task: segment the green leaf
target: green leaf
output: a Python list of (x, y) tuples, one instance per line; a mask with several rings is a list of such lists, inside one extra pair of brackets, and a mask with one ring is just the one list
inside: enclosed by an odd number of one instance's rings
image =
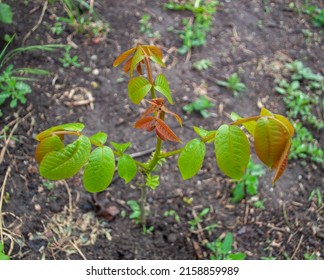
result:
[(54, 151), (57, 151), (65, 147), (62, 141), (59, 136), (55, 135), (43, 139), (36, 148), (35, 155), (36, 160), (39, 164), (47, 153)]
[(153, 61), (159, 65), (163, 67), (166, 67), (165, 63), (161, 60), (163, 59), (161, 59), (152, 52), (150, 50), (150, 53), (149, 58)]
[(76, 174), (82, 167), (85, 164), (89, 157), (91, 149), (91, 145), (90, 141), (87, 137), (82, 135), (75, 141), (64, 148), (58, 151), (54, 151), (47, 154), (45, 156), (41, 162), (39, 167), (41, 176), (51, 180), (59, 180), (68, 178)]
[(86, 190), (93, 193), (102, 191), (106, 189), (111, 182), (113, 178), (115, 167), (115, 160), (113, 152), (109, 147), (105, 146), (103, 147), (99, 147), (94, 150), (89, 157), (89, 161), (85, 168), (83, 176), (83, 182)]
[(118, 163), (118, 175), (123, 179), (124, 179), (126, 184), (130, 182), (136, 175), (137, 171), (137, 167), (135, 161), (130, 155), (124, 154), (119, 158)]
[(122, 144), (114, 142), (110, 142), (110, 143), (118, 152), (123, 153), (130, 147), (132, 143), (130, 142), (122, 143)]
[(130, 71), (130, 75), (131, 77), (136, 66), (139, 62), (145, 58), (144, 53), (143, 55), (143, 51), (142, 49), (138, 49), (134, 55), (131, 62)]
[(148, 174), (146, 178), (146, 183), (144, 184), (154, 190), (155, 189), (159, 186), (159, 176), (157, 175), (151, 176), (151, 174)]
[(152, 87), (152, 86), (148, 80), (141, 76), (139, 76), (130, 80), (128, 84), (128, 95), (131, 100), (134, 104), (139, 104), (140, 102), (150, 90)]
[[(246, 122), (242, 124), (249, 133), (253, 136), (254, 136), (254, 132), (256, 124), (256, 121), (248, 121), (250, 122)], [(231, 119), (234, 121), (236, 121), (240, 119), (244, 119), (243, 118), (239, 116), (239, 115), (234, 112), (232, 112), (231, 115)]]
[(107, 140), (108, 137), (106, 133), (102, 132), (99, 132), (93, 135), (89, 138), (92, 143), (97, 146), (101, 146), (105, 144)]
[(84, 124), (80, 123), (68, 123), (64, 124), (60, 124), (62, 125), (52, 127), (42, 132), (35, 137), (36, 139), (36, 140), (40, 141), (45, 138), (51, 135), (52, 132), (59, 131), (74, 131), (81, 132), (84, 128)]
[(24, 82), (17, 82), (15, 88), (19, 91), (20, 91), (21, 94), (25, 94), (33, 92), (32, 91), (30, 86)]
[(12, 24), (13, 15), (12, 12), (11, 7), (9, 5), (2, 3), (0, 3), (0, 22), (2, 22), (6, 24)]
[[(216, 134), (216, 131), (212, 130), (214, 131), (208, 131), (198, 127), (194, 126), (194, 130), (198, 136), (199, 136), (203, 139), (207, 138), (213, 134)], [(215, 140), (213, 139), (210, 140), (206, 142), (209, 143)]]
[(173, 102), (171, 93), (168, 82), (166, 78), (163, 74), (159, 74), (156, 78), (154, 88), (158, 91), (163, 95), (166, 97), (170, 104), (174, 104)]
[[(0, 242), (0, 260), (10, 260), (10, 257), (9, 256), (5, 254), (4, 250), (4, 246), (2, 242)], [(1, 9), (1, 5), (0, 7)]]
[(181, 153), (178, 159), (178, 163), (179, 169), (183, 179), (186, 180), (195, 176), (202, 166), (205, 155), (206, 150), (205, 143), (203, 142), (199, 139), (193, 139), (186, 144)]
[(129, 200), (128, 202), (127, 200), (127, 205), (129, 205), (132, 210), (132, 211), (136, 212), (140, 212), (140, 206), (137, 201), (133, 200)]
[(240, 183), (237, 183), (232, 191), (232, 194), (233, 196), (231, 200), (232, 202), (237, 203), (241, 201), (244, 197), (245, 195), (244, 188), (244, 184), (242, 182), (238, 182)]
[(227, 233), (222, 243), (222, 245), (221, 249), (223, 254), (225, 255), (229, 253), (232, 249), (233, 239), (233, 234), (231, 233)]
[(204, 208), (199, 214), (198, 216), (201, 217), (205, 216), (210, 212), (210, 208)]
[(244, 260), (246, 258), (246, 254), (245, 253), (237, 252), (239, 253), (229, 254), (229, 260)]
[(249, 143), (245, 134), (241, 129), (237, 126), (222, 125), (217, 131), (215, 139), (215, 151), (217, 163), (224, 174), (234, 179), (239, 179), (243, 176), (250, 157), (250, 148)]

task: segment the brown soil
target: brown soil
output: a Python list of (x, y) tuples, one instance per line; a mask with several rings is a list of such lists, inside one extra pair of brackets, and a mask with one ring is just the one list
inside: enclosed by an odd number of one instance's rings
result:
[[(139, 259), (209, 259), (210, 253), (204, 244), (232, 231), (235, 239), (234, 251), (246, 252), (248, 260), (265, 257), (303, 259), (305, 254), (314, 254), (321, 260), (324, 254), (324, 208), (308, 198), (314, 187), (320, 187), (324, 196), (323, 168), (309, 162), (305, 167), (291, 160), (286, 172), (275, 186), (271, 186), (271, 176), (269, 172), (261, 178), (257, 198), (264, 201), (265, 209), (254, 207), (255, 197), (245, 199), (236, 205), (229, 201), (234, 183), (223, 175), (216, 166), (213, 146), (209, 145), (202, 170), (191, 180), (183, 181), (176, 166), (176, 158), (170, 159), (161, 169), (160, 186), (148, 195), (150, 214), (147, 226), (154, 226), (154, 232), (143, 236), (141, 228), (128, 218), (131, 212), (126, 201), (138, 199), (140, 194), (135, 181), (126, 186), (122, 180), (116, 179), (106, 191), (93, 197), (84, 190), (80, 175), (65, 181), (54, 182), (54, 188), (48, 189), (49, 182), (40, 177), (34, 155), (36, 144), (35, 135), (48, 127), (67, 122), (85, 122), (87, 136), (100, 130), (108, 133), (109, 141), (120, 142), (132, 141), (132, 152), (144, 151), (154, 146), (153, 135), (133, 130), (133, 123), (141, 114), (127, 99), (127, 77), (121, 74), (121, 69), (113, 69), (112, 64), (117, 55), (139, 42), (156, 44), (164, 50), (167, 67), (165, 71), (175, 98), (174, 111), (183, 116), (186, 124), (181, 128), (170, 120), (171, 126), (184, 142), (195, 137), (192, 125), (212, 130), (229, 121), (225, 113), (234, 111), (243, 116), (257, 115), (262, 104), (272, 111), (285, 114), (282, 99), (274, 90), (274, 79), (281, 76), (284, 62), (299, 59), (316, 72), (324, 72), (323, 50), (323, 29), (313, 27), (306, 15), (299, 15), (287, 8), (290, 1), (279, 0), (269, 1), (254, 0), (221, 1), (205, 46), (195, 49), (187, 56), (181, 56), (175, 50), (182, 44), (177, 34), (167, 31), (168, 26), (181, 27), (181, 18), (189, 13), (168, 11), (163, 8), (164, 1), (150, 0), (126, 1), (108, 1), (98, 0), (94, 6), (110, 24), (111, 29), (104, 40), (95, 40), (88, 36), (73, 34), (70, 39), (77, 48), (72, 50), (73, 55), (77, 54), (82, 66), (66, 68), (58, 61), (63, 52), (23, 54), (13, 61), (16, 66), (40, 67), (54, 72), (51, 77), (42, 78), (33, 83), (33, 93), (28, 96), (28, 103), (14, 112), (7, 103), (3, 108), (4, 115), (0, 120), (0, 129), (9, 124), (9, 132), (14, 129), (15, 140), (10, 141), (0, 167), (0, 183), (4, 181), (6, 172), (12, 167), (4, 187), (8, 197), (3, 206), (5, 250), (14, 259)], [(0, 25), (1, 35), (14, 32), (18, 35), (12, 47), (20, 46), (24, 37), (38, 21), (43, 7), (42, 1), (4, 1), (11, 4), (15, 12), (15, 23), (11, 26)], [(61, 36), (54, 36), (48, 28), (54, 24), (53, 14), (64, 14), (56, 6), (49, 6), (39, 28), (27, 39), (26, 44), (66, 43), (73, 30), (68, 27)], [(181, 108), (205, 92), (216, 104), (210, 118), (204, 119), (197, 114), (186, 115)], [(230, 92), (217, 86), (215, 81), (226, 77), (237, 71), (248, 89), (235, 99)], [(144, 13), (150, 14), (154, 31), (160, 32), (160, 39), (149, 39), (138, 31), (139, 20)], [(188, 222), (205, 207), (210, 207), (210, 214), (199, 224), (203, 228), (214, 223), (219, 226), (209, 232), (205, 230), (191, 231)], [(94, 99), (93, 105), (73, 106), (69, 94), (74, 88), (80, 99), (88, 99), (88, 91)], [(193, 70), (192, 63), (205, 57), (213, 61), (213, 67), (203, 72)], [(307, 28), (320, 39), (306, 43), (302, 30)], [(173, 209), (180, 216), (179, 224), (173, 217), (164, 217), (165, 211)], [(120, 210), (116, 217), (107, 216), (107, 210)], [(164, 150), (174, 149), (181, 146), (166, 144)], [(83, 67), (91, 67), (92, 73), (83, 72)], [(312, 130), (319, 139), (323, 139), (323, 134)], [(185, 203), (184, 198), (192, 198), (192, 204)], [(2, 137), (0, 144), (3, 151), (4, 141)]]

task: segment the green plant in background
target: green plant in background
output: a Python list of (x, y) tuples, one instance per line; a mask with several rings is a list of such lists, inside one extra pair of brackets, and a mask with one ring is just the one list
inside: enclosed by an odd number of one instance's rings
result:
[[(148, 107), (134, 125), (134, 128), (153, 133), (156, 144), (155, 150), (147, 161), (141, 162), (134, 159), (126, 152), (131, 143), (114, 143), (106, 144), (108, 136), (103, 131), (90, 136), (83, 135), (84, 123), (70, 123), (54, 126), (38, 134), (35, 139), (39, 142), (35, 154), (36, 160), (39, 164), (40, 174), (48, 180), (60, 180), (74, 176), (85, 166), (83, 174), (83, 182), (86, 190), (90, 192), (100, 192), (104, 190), (111, 184), (115, 171), (115, 156), (118, 157), (117, 171), (119, 177), (123, 179), (128, 183), (139, 175), (143, 176), (143, 184), (138, 185), (141, 195), (139, 203), (130, 203), (133, 210), (132, 217), (142, 224), (144, 233), (151, 232), (152, 228), (146, 229), (146, 219), (148, 212), (146, 206), (147, 194), (148, 190), (157, 188), (159, 184), (159, 167), (167, 158), (178, 155), (177, 163), (183, 180), (187, 180), (195, 176), (203, 166), (206, 150), (206, 144), (214, 143), (215, 156), (219, 167), (223, 173), (236, 180), (242, 179), (250, 157), (250, 146), (247, 136), (239, 126), (244, 126), (254, 139), (256, 152), (261, 161), (270, 168), (276, 170), (273, 180), (274, 184), (283, 173), (287, 165), (287, 160), (294, 129), (288, 120), (284, 117), (270, 112), (263, 108), (259, 115), (247, 118), (238, 118), (229, 124), (223, 124), (217, 130), (207, 131), (201, 128), (193, 127), (197, 137), (187, 142), (183, 147), (167, 151), (163, 150), (163, 143), (168, 141), (176, 143), (182, 143), (180, 139), (167, 124), (167, 118), (172, 117), (182, 126), (182, 119), (168, 108), (174, 103), (168, 81), (162, 73), (158, 74), (154, 79), (151, 65), (151, 61), (165, 68), (162, 52), (157, 46), (145, 45), (137, 45), (118, 56), (113, 65), (116, 67), (125, 61), (124, 72), (129, 74), (131, 78), (128, 84), (128, 96), (133, 103), (138, 105), (144, 100)], [(64, 135), (74, 136), (76, 140), (68, 144), (64, 142)], [(209, 210), (204, 209), (197, 217), (201, 219)], [(192, 227), (200, 221), (194, 220), (190, 222)], [(150, 99), (144, 98), (150, 94)], [(142, 75), (146, 68), (146, 75)]]
[(151, 18), (149, 14), (143, 14), (140, 20), (139, 21), (139, 31), (144, 34), (150, 38), (156, 38), (160, 37), (159, 32), (153, 32), (153, 28), (151, 22), (150, 23)]
[[(16, 108), (18, 101), (23, 104), (25, 104), (27, 100), (25, 96), (27, 94), (32, 92), (32, 91), (29, 85), (22, 81), (19, 81), (20, 78), (13, 75), (13, 67), (15, 67), (11, 64), (4, 70), (0, 76), (0, 106), (4, 104), (4, 102), (8, 99), (10, 99), (10, 108)], [(0, 117), (2, 114), (2, 112), (0, 108)]]
[[(30, 86), (26, 82), (34, 79), (24, 76), (29, 75), (47, 75), (50, 73), (46, 70), (31, 68), (15, 68), (13, 64), (9, 64), (6, 68), (5, 66), (9, 61), (17, 55), (24, 52), (39, 51), (53, 51), (62, 46), (63, 45), (56, 45), (30, 46), (17, 48), (10, 51), (7, 51), (10, 45), (14, 38), (14, 36), (8, 38), (8, 42), (0, 54), (0, 107), (8, 100), (10, 100), (10, 107), (15, 108), (19, 103), (26, 104), (26, 95), (32, 92)], [(0, 116), (3, 114), (0, 108)]]
[[(240, 202), (243, 198), (245, 198), (247, 194), (253, 196), (257, 194), (258, 192), (259, 179), (265, 172), (261, 164), (254, 164), (252, 160), (250, 159), (245, 173), (241, 180), (237, 182), (233, 190), (232, 191), (232, 197), (231, 201), (236, 203)], [(262, 208), (260, 204), (259, 206), (261, 207)]]
[(202, 116), (205, 118), (207, 118), (211, 115), (210, 114), (207, 109), (212, 108), (215, 106), (208, 98), (204, 96), (200, 96), (199, 98), (192, 102), (184, 106), (183, 105), (183, 110), (187, 113), (198, 112)]
[(324, 25), (324, 9), (322, 9), (309, 3), (309, 0), (306, 0), (301, 3), (299, 1), (295, 3), (293, 2), (292, 1), (289, 5), (289, 8), (297, 12), (298, 12), (299, 15), (302, 15), (302, 13), (309, 15), (314, 26), (317, 27), (323, 27)]
[(310, 253), (305, 253), (304, 255), (304, 259), (307, 260), (316, 260), (317, 258), (316, 254), (315, 253), (309, 254)]
[(233, 74), (229, 76), (229, 78), (225, 81), (218, 81), (217, 83), (218, 85), (226, 88), (232, 91), (234, 96), (236, 97), (240, 95), (238, 94), (246, 89), (246, 88), (245, 84), (241, 82), (241, 81), (237, 73), (233, 73)]
[(198, 61), (197, 60), (194, 64), (193, 62), (193, 67), (195, 70), (202, 71), (206, 70), (211, 67), (213, 66), (213, 64), (211, 60), (207, 59), (202, 59)]
[(191, 11), (194, 16), (194, 20), (192, 21), (185, 18), (183, 20), (184, 30), (180, 32), (180, 36), (183, 45), (178, 50), (179, 54), (184, 54), (191, 50), (191, 48), (196, 47), (202, 46), (206, 44), (206, 37), (208, 32), (210, 31), (213, 17), (216, 11), (216, 6), (220, 3), (215, 0), (191, 0), (189, 1), (185, 1), (183, 4), (175, 3), (171, 1), (164, 5), (165, 8), (171, 10), (184, 10)]
[(190, 226), (190, 230), (192, 230), (193, 231), (197, 229), (197, 225), (201, 223), (203, 221), (204, 217), (208, 215), (210, 211), (210, 208), (205, 208), (199, 213), (198, 214), (193, 220), (188, 221), (188, 223)]
[(0, 260), (10, 260), (10, 257), (9, 256), (5, 254), (4, 250), (4, 246), (2, 242), (0, 242)]
[(127, 200), (127, 206), (128, 204), (132, 211), (132, 212), (129, 217), (129, 218), (134, 220), (136, 224), (139, 224), (141, 221), (141, 210), (140, 206), (137, 201), (133, 200), (129, 200), (128, 202)]
[(290, 75), (287, 80), (283, 79), (275, 81), (277, 85), (274, 89), (283, 96), (283, 100), (286, 108), (286, 114), (294, 121), (293, 124), (296, 132), (296, 136), (292, 140), (291, 152), (289, 158), (294, 159), (302, 159), (300, 163), (304, 165), (307, 163), (303, 159), (309, 159), (314, 162), (323, 165), (324, 161), (324, 152), (309, 130), (304, 125), (310, 125), (319, 130), (323, 129), (324, 127), (323, 115), (319, 116), (324, 108), (324, 100), (323, 96), (324, 90), (324, 79), (322, 75), (313, 73), (311, 69), (307, 67), (300, 61), (296, 60), (291, 63), (286, 63), (285, 68), (289, 71)]
[(0, 22), (7, 24), (12, 24), (13, 16), (12, 10), (10, 6), (9, 5), (4, 3), (0, 3)]
[(210, 242), (206, 243), (206, 247), (211, 251), (210, 259), (213, 260), (243, 260), (246, 258), (246, 254), (241, 252), (233, 253), (232, 252), (233, 241), (234, 241), (232, 233), (227, 233), (223, 240), (219, 238), (212, 242)]
[(171, 209), (172, 210), (168, 210), (164, 212), (164, 217), (174, 217), (175, 221), (178, 223), (180, 223), (180, 217), (177, 213), (176, 211)]
[(301, 165), (306, 165), (305, 159), (309, 159), (315, 163), (322, 164), (323, 166), (324, 160), (324, 152), (321, 148), (318, 143), (314, 138), (310, 131), (300, 123), (295, 123), (294, 125), (296, 133), (295, 137), (292, 140), (291, 153), (290, 151), (289, 159), (293, 159), (298, 160), (299, 158)]
[[(92, 6), (84, 0), (59, 0), (63, 7), (67, 17), (57, 17), (55, 22), (54, 28), (55, 32), (60, 32), (59, 24), (67, 24), (73, 27), (75, 31), (81, 34), (87, 32), (91, 32), (94, 36), (105, 35), (109, 29), (109, 25), (104, 21), (100, 19), (98, 15), (94, 10)], [(57, 28), (55, 28), (56, 24)]]
[(56, 22), (55, 21), (54, 26), (51, 27), (51, 30), (53, 34), (57, 35), (61, 35), (63, 33), (64, 29), (62, 22)]
[(323, 200), (320, 188), (315, 188), (317, 189), (312, 190), (308, 199), (308, 201), (313, 201), (311, 200), (316, 199), (318, 208), (320, 208), (322, 206), (323, 202)]
[(59, 59), (63, 66), (67, 68), (67, 67), (71, 67), (73, 66), (77, 68), (79, 68), (81, 66), (79, 62), (78, 61), (78, 57), (79, 56), (75, 55), (72, 57), (70, 52), (71, 52), (72, 47), (71, 46), (67, 46), (69, 47), (66, 47), (65, 52), (63, 55), (63, 57)]

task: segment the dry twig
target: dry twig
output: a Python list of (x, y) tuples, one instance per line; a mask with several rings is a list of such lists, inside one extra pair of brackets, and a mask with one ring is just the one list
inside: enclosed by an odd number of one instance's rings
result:
[(38, 21), (34, 27), (25, 35), (22, 41), (22, 45), (24, 45), (26, 41), (35, 30), (37, 30), (37, 29), (41, 24), (41, 23), (43, 20), (48, 4), (48, 1), (45, 1), (40, 17)]

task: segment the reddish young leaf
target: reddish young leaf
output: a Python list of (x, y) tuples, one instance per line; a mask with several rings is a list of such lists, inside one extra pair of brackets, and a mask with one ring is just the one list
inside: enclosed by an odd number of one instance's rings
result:
[(141, 46), (142, 48), (149, 57), (151, 53), (153, 54), (160, 59), (162, 59), (162, 56), (163, 58), (162, 52), (158, 47), (150, 45), (145, 45)]
[(132, 53), (136, 51), (136, 48), (131, 48), (133, 49), (130, 49), (126, 51), (116, 58), (116, 59), (113, 64), (114, 67), (116, 67), (120, 64), (124, 62)]
[(182, 120), (180, 116), (173, 112), (168, 110), (165, 106), (163, 110), (166, 114), (167, 113), (170, 114), (175, 117), (175, 118), (179, 123), (182, 127)]
[(145, 112), (143, 113), (142, 117), (148, 116), (147, 115), (152, 113), (156, 111), (154, 110), (157, 109), (153, 106), (152, 106), (148, 108), (147, 108)]
[(137, 68), (136, 68), (138, 73), (141, 75), (143, 75), (141, 64), (140, 62), (137, 66)]
[(166, 141), (168, 139), (157, 129), (156, 128), (156, 133), (159, 138), (163, 141)]
[(274, 177), (272, 181), (272, 184), (274, 184), (281, 176), (285, 170), (287, 166), (288, 161), (288, 157), (291, 146), (291, 140), (290, 138), (287, 142), (285, 149), (279, 161), (277, 161), (274, 165), (275, 170), (276, 168), (276, 172)]
[(152, 131), (152, 126), (154, 129), (153, 120), (154, 122), (154, 117), (150, 116), (145, 116), (147, 117), (144, 117), (140, 119), (135, 123), (134, 127), (138, 129), (142, 129), (150, 131)]
[(132, 58), (131, 58), (128, 60), (127, 61), (124, 65), (123, 71), (125, 72), (123, 73), (128, 73), (129, 72), (132, 61)]
[(167, 125), (164, 121), (160, 119), (156, 119), (156, 124), (155, 122), (156, 130), (156, 131), (161, 140), (169, 140), (175, 142), (181, 142), (181, 141), (176, 135)]

